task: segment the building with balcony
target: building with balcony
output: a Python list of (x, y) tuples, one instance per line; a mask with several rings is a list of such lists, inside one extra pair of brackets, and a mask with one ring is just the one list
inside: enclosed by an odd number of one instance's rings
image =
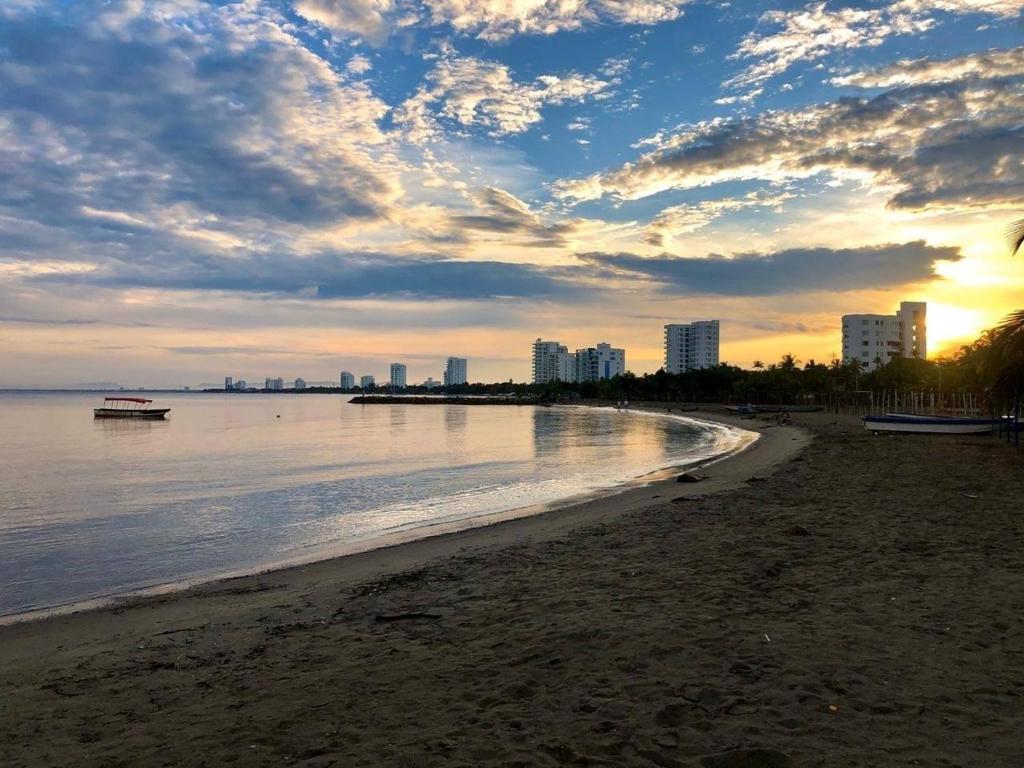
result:
[(896, 315), (864, 314), (843, 315), (842, 320), (842, 358), (844, 362), (858, 361), (865, 372), (872, 371), (886, 364), (896, 357), (906, 357), (927, 358), (927, 333), (926, 324), (927, 306), (925, 302), (905, 302), (901, 303)]
[(669, 373), (677, 374), (692, 370), (716, 367), (720, 361), (720, 329), (718, 320), (694, 321), (687, 324), (668, 324), (664, 326), (664, 347), (665, 355), (664, 370)]

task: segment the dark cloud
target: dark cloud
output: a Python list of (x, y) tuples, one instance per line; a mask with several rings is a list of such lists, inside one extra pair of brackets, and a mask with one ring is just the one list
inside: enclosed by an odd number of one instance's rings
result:
[(665, 290), (738, 296), (759, 296), (822, 291), (833, 292), (885, 288), (934, 279), (934, 262), (941, 260), (956, 261), (961, 258), (959, 248), (927, 246), (922, 240), (907, 243), (840, 249), (820, 248), (790, 249), (768, 254), (743, 254), (733, 258), (715, 255), (704, 258), (685, 258), (666, 256), (646, 258), (626, 253), (584, 253), (579, 258), (604, 270), (616, 270), (624, 275), (649, 279), (661, 284)]
[(237, 292), (259, 294), (291, 295), (324, 299), (338, 298), (405, 297), (423, 299), (541, 298), (570, 295), (578, 289), (572, 279), (579, 273), (569, 268), (543, 268), (531, 265), (496, 262), (446, 260), (437, 258), (396, 258), (381, 254), (336, 255), (326, 254), (306, 258), (266, 255), (228, 260), (212, 254), (180, 254), (175, 260), (153, 259), (127, 262), (108, 260), (94, 270), (86, 272), (48, 273), (35, 278), (33, 282), (54, 285), (83, 285), (113, 288), (137, 287), (176, 290)]

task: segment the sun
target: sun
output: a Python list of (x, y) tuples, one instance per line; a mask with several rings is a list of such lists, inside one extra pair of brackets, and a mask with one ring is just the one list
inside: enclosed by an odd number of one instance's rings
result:
[(933, 358), (954, 352), (962, 345), (974, 341), (986, 326), (986, 314), (981, 311), (943, 303), (929, 301), (927, 311), (927, 336), (929, 357)]

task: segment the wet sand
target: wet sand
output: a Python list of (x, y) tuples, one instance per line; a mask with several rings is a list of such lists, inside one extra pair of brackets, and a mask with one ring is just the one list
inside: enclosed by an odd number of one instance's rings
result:
[(1018, 496), (1024, 480), (1024, 454), (985, 437), (869, 435), (854, 419), (797, 413), (793, 430), (758, 420), (739, 422), (767, 427), (752, 450), (702, 471), (709, 479), (695, 484), (664, 482), (549, 513), (287, 570), (215, 583), (180, 593), (0, 629), (0, 765), (325, 765), (464, 766), (482, 765), (829, 766), (1019, 766), (1024, 741), (1024, 529)]

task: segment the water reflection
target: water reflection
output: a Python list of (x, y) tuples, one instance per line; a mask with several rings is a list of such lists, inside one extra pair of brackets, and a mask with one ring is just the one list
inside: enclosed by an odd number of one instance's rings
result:
[(167, 429), (170, 425), (168, 420), (135, 419), (127, 419), (93, 418), (93, 429), (107, 435), (136, 435), (149, 432), (155, 429)]
[[(469, 406), (459, 405), (442, 405), (444, 416), (444, 423), (446, 434), (450, 444), (455, 445), (459, 445), (464, 437), (467, 427)], [(422, 408), (426, 408), (430, 406), (417, 406)], [(483, 408), (486, 406), (477, 406)]]
[(398, 404), (385, 406), (388, 411), (390, 429), (390, 433), (393, 438), (397, 439), (403, 436), (406, 431), (407, 423), (407, 409), (409, 406)]
[(191, 577), (271, 564), (300, 552), (370, 540), (384, 531), (410, 529), (548, 502), (630, 480), (658, 466), (711, 449), (703, 433), (681, 424), (633, 414), (565, 407), (406, 405), (357, 406), (330, 396), (217, 395), (161, 396), (176, 416), (170, 421), (92, 420), (92, 395), (0, 396), (0, 490), (0, 611), (5, 613)]

